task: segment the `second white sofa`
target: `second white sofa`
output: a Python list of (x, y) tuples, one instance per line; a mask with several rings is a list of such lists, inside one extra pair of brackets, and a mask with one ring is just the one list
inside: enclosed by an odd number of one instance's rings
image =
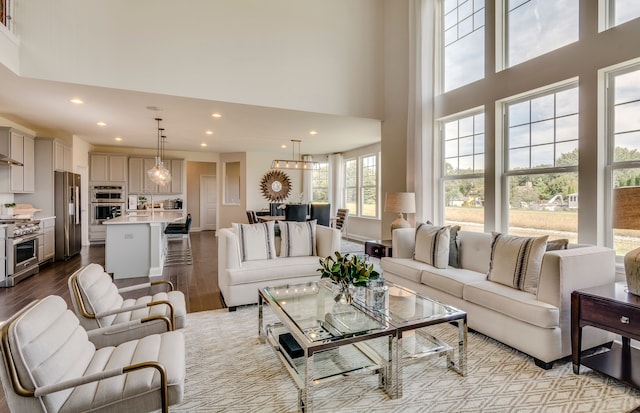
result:
[[(468, 312), (468, 327), (532, 356), (538, 366), (549, 369), (554, 361), (571, 354), (571, 291), (615, 282), (615, 251), (609, 248), (594, 246), (569, 245), (568, 249), (548, 251), (543, 255), (539, 279), (536, 293), (520, 290), (488, 279), (492, 249), (492, 234), (458, 231), (459, 261), (458, 269), (445, 263), (445, 268), (439, 268), (414, 259), (416, 248), (416, 228), (395, 229), (392, 236), (393, 256), (382, 258), (381, 265), (385, 279), (410, 288), (424, 295)], [(583, 350), (613, 341), (613, 334), (587, 327), (583, 329)]]

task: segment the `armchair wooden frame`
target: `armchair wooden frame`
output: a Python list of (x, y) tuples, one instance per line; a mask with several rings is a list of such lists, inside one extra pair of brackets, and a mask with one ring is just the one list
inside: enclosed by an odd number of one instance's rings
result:
[[(77, 281), (78, 273), (74, 273), (71, 277), (71, 282), (73, 293), (78, 304), (82, 316), (87, 318), (94, 319), (131, 311), (158, 305), (168, 305), (170, 312), (170, 317), (160, 315), (156, 315), (143, 318), (139, 320), (134, 320), (120, 325), (123, 327), (135, 324), (159, 320), (163, 320), (167, 325), (167, 331), (175, 331), (175, 323), (174, 306), (167, 300), (153, 301), (148, 303), (119, 308), (114, 310), (106, 311), (96, 314), (89, 312), (85, 306), (84, 300)], [(118, 289), (119, 293), (134, 291), (139, 289), (148, 288), (157, 285), (168, 285), (169, 291), (173, 291), (175, 286), (169, 281), (161, 280), (153, 282), (139, 284)]]
[(144, 362), (87, 375), (82, 377), (69, 380), (65, 380), (52, 385), (44, 386), (33, 389), (26, 388), (20, 381), (9, 341), (8, 334), (11, 323), (37, 304), (39, 300), (36, 300), (6, 321), (2, 327), (2, 356), (8, 371), (8, 376), (15, 393), (23, 397), (40, 397), (52, 393), (89, 383), (128, 373), (137, 370), (149, 368), (154, 368), (160, 373), (160, 388), (162, 408), (163, 413), (168, 413), (168, 389), (167, 374), (163, 365), (157, 362)]

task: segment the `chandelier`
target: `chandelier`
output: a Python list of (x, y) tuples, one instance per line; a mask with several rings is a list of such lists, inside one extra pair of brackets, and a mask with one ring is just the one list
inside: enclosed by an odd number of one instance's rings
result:
[[(308, 170), (319, 169), (319, 163), (311, 160), (303, 159), (300, 155), (300, 144), (301, 140), (292, 139), (292, 160), (273, 160), (272, 162), (271, 169), (289, 169)], [(296, 144), (298, 148), (298, 157), (296, 157)]]
[(164, 165), (162, 158), (164, 151), (164, 140), (166, 137), (161, 133), (165, 130), (160, 127), (161, 118), (155, 118), (158, 124), (157, 131), (157, 155), (155, 159), (155, 165), (147, 171), (148, 178), (154, 183), (163, 186), (171, 182), (171, 173)]

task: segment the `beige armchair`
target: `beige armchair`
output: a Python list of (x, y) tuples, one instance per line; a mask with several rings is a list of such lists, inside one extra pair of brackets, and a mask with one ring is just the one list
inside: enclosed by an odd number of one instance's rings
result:
[(169, 405), (180, 403), (184, 395), (185, 355), (184, 339), (181, 332), (171, 332), (149, 336), (113, 347), (105, 347), (98, 350), (90, 340), (91, 335), (100, 334), (99, 329), (88, 333), (79, 324), (78, 318), (69, 310), (65, 301), (60, 296), (49, 296), (32, 303), (1, 325), (1, 338), (0, 351), (3, 358), (0, 368), (0, 374), (8, 406), (12, 412), (122, 412), (126, 411), (145, 412), (161, 409), (167, 413)]
[[(103, 267), (97, 264), (90, 264), (73, 273), (68, 280), (72, 304), (82, 326), (88, 331), (100, 328), (110, 328), (104, 329), (102, 338), (95, 337), (94, 341), (98, 347), (109, 345), (116, 345), (129, 340), (138, 339), (151, 334), (156, 334), (181, 328), (186, 325), (186, 306), (184, 294), (180, 291), (173, 291), (173, 285), (167, 281), (160, 281), (152, 283), (145, 283), (118, 289), (109, 275), (104, 271)], [(145, 289), (160, 284), (168, 286), (170, 291), (140, 297), (133, 299), (126, 299), (122, 297), (121, 293)]]

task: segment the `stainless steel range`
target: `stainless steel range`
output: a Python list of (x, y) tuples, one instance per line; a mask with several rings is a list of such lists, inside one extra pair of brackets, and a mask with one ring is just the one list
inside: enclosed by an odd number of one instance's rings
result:
[(0, 224), (6, 224), (6, 276), (0, 282), (0, 287), (11, 287), (23, 279), (39, 272), (38, 257), (38, 237), (40, 230), (40, 220), (24, 220), (14, 219), (12, 220), (0, 220)]

